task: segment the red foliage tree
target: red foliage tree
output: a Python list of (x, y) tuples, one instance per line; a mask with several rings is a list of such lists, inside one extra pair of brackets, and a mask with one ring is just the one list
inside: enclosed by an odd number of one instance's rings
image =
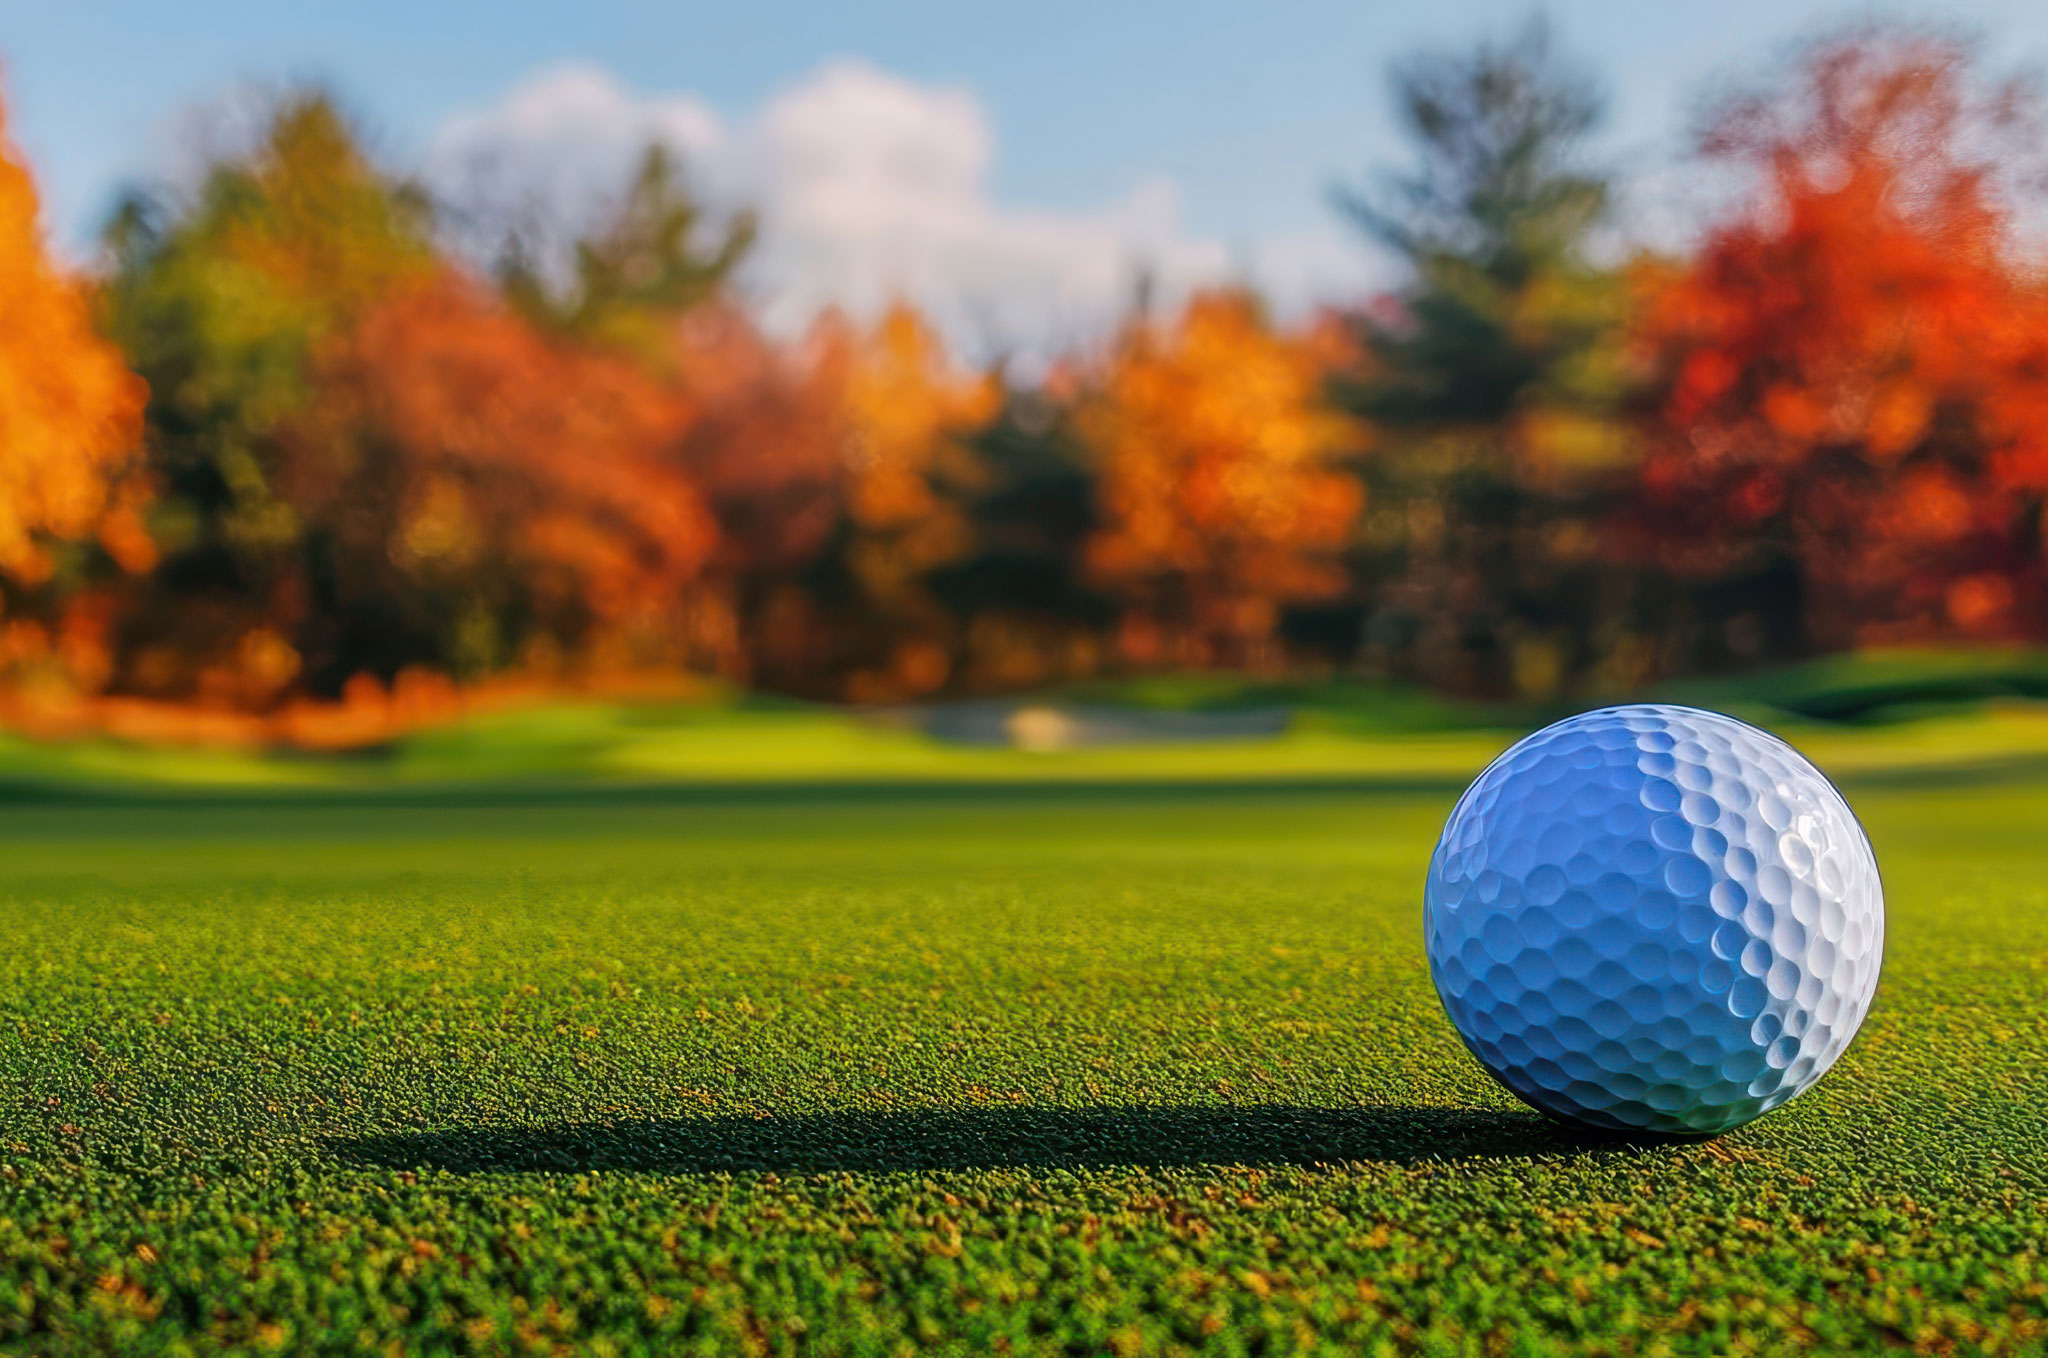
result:
[(500, 666), (508, 648), (536, 657), (600, 648), (610, 661), (674, 662), (691, 583), (713, 549), (715, 529), (702, 499), (674, 453), (692, 418), (689, 403), (630, 360), (555, 343), (482, 288), (445, 273), (426, 286), (400, 291), (373, 308), (317, 361), (314, 401), (298, 422), (283, 480), (290, 499), (330, 543), (323, 589), (333, 594), (309, 615), (342, 620), (350, 635), (330, 639), (336, 656), (376, 654), (380, 643), (370, 634), (401, 608), (423, 659), (448, 655), (459, 668), (479, 672)]
[(2039, 542), (2042, 493), (2048, 486), (2048, 294), (2015, 256), (2012, 193), (2022, 183), (2013, 170), (2032, 109), (2021, 87), (1984, 91), (1972, 85), (1965, 52), (1942, 38), (1869, 29), (1813, 47), (1780, 86), (1727, 102), (1704, 135), (1704, 152), (1748, 171), (1756, 191), (1684, 267), (1647, 269), (1639, 333), (1660, 374), (1643, 480), (1645, 540), (1693, 575), (1737, 571), (1776, 555), (1796, 565), (1810, 640), (1822, 648), (1944, 636), (1991, 636), (2040, 629), (2044, 618)]
[(674, 379), (694, 415), (676, 450), (681, 466), (700, 489), (717, 526), (717, 540), (702, 581), (699, 646), (706, 665), (734, 679), (800, 688), (827, 656), (818, 612), (805, 578), (834, 536), (844, 503), (843, 416), (844, 355), (821, 344), (789, 346), (772, 341), (737, 307), (723, 303), (701, 307), (684, 317), (672, 336)]

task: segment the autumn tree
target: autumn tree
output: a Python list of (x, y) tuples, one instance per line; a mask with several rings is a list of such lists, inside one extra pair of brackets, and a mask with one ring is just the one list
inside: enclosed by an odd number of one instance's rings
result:
[(967, 439), (995, 411), (998, 394), (990, 379), (958, 368), (934, 331), (914, 310), (898, 304), (866, 331), (827, 317), (819, 337), (842, 374), (844, 496), (842, 525), (834, 563), (842, 571), (829, 602), (845, 636), (846, 696), (862, 702), (914, 696), (940, 688), (953, 674), (960, 640), (955, 622), (930, 591), (930, 575), (969, 550), (972, 528), (954, 493), (979, 475)]
[(554, 294), (515, 285), (505, 300), (440, 259), (425, 197), (372, 162), (331, 101), (314, 95), (284, 101), (249, 152), (216, 163), (192, 198), (133, 199), (110, 232), (117, 265), (109, 293), (116, 327), (156, 392), (149, 411), (150, 461), (165, 491), (158, 519), (168, 556), (127, 624), (127, 682), (139, 691), (260, 705), (297, 691), (334, 696), (358, 673), (386, 680), (411, 667), (472, 678), (515, 664), (550, 669), (689, 661), (701, 623), (690, 588), (717, 535), (680, 452), (695, 406), (674, 379), (671, 334), (682, 312), (704, 300), (731, 263), (692, 254), (693, 210), (665, 159), (650, 159), (613, 215), (578, 246), (574, 284)]
[(836, 642), (818, 599), (817, 574), (840, 533), (846, 477), (843, 406), (846, 353), (820, 336), (794, 346), (771, 338), (736, 304), (728, 299), (695, 307), (672, 329), (672, 380), (694, 414), (674, 450), (678, 463), (698, 487), (717, 527), (716, 541), (696, 590), (697, 653), (704, 668), (738, 681), (817, 695), (835, 663)]
[(314, 688), (330, 691), (359, 670), (387, 678), (413, 665), (473, 678), (518, 662), (545, 672), (590, 663), (678, 667), (688, 659), (690, 586), (716, 537), (709, 513), (673, 453), (691, 415), (682, 397), (622, 356), (564, 346), (473, 282), (445, 273), (381, 301), (315, 356), (313, 398), (283, 432), (279, 482), (318, 552), (307, 586), (306, 620), (296, 634)]
[(1772, 571), (1793, 584), (1730, 618), (1737, 641), (1787, 606), (1812, 647), (1946, 637), (2039, 635), (2048, 619), (2041, 575), (2041, 512), (2048, 479), (2048, 293), (2015, 242), (2014, 219), (2039, 137), (2036, 105), (2025, 85), (1987, 86), (1971, 73), (1968, 50), (1942, 35), (1864, 27), (1813, 45), (1772, 82), (1724, 101), (1705, 127), (1701, 150), (1747, 175), (1750, 193), (1685, 266), (1648, 276), (1641, 334), (1661, 373), (1652, 456), (1643, 473), (1649, 545), (1694, 577), (1726, 580)]
[[(90, 687), (105, 679), (99, 609), (79, 603), (77, 592), (91, 583), (93, 556), (134, 572), (154, 563), (154, 547), (139, 518), (147, 487), (136, 475), (144, 391), (115, 348), (95, 332), (90, 292), (52, 260), (41, 237), (36, 191), (27, 169), (6, 143), (4, 111), (0, 111), (0, 590), (12, 622), (5, 625), (5, 661), (37, 658), (56, 623), (58, 649), (70, 682)], [(55, 612), (69, 607), (71, 627)]]
[(1345, 585), (1341, 558), (1362, 501), (1357, 482), (1339, 467), (1351, 430), (1323, 401), (1323, 365), (1315, 344), (1274, 331), (1253, 299), (1235, 292), (1196, 296), (1170, 323), (1137, 321), (1124, 332), (1095, 391), (1084, 398), (1076, 421), (1097, 465), (1101, 526), (1088, 546), (1095, 577), (1122, 603), (1121, 649), (1133, 664), (1270, 668), (1280, 660), (1274, 637), (1285, 607), (1331, 596)]
[(149, 467), (161, 493), (152, 524), (165, 553), (148, 596), (136, 602), (124, 630), (124, 682), (147, 693), (190, 694), (200, 690), (237, 702), (290, 681), (298, 666), (284, 638), (306, 616), (306, 526), (280, 485), (281, 430), (313, 396), (313, 359), (322, 344), (395, 289), (427, 277), (435, 266), (423, 200), (370, 163), (332, 100), (311, 94), (281, 102), (253, 148), (215, 163), (193, 195), (135, 195), (121, 208), (107, 234), (115, 265), (106, 290), (110, 328), (150, 387), (146, 434)]
[(1418, 156), (1411, 172), (1338, 196), (1351, 218), (1406, 263), (1411, 281), (1356, 320), (1361, 356), (1335, 387), (1342, 401), (1374, 429), (1374, 454), (1366, 465), (1376, 496), (1366, 573), (1374, 592), (1367, 635), (1374, 654), (1396, 671), (1471, 694), (1550, 693), (1603, 666), (1628, 668), (1628, 638), (1601, 624), (1618, 613), (1589, 523), (1601, 498), (1614, 494), (1631, 454), (1620, 408), (1629, 384), (1621, 338), (1629, 301), (1618, 277), (1594, 263), (1588, 246), (1609, 210), (1609, 186), (1584, 146), (1603, 109), (1597, 89), (1556, 55), (1541, 24), (1507, 44), (1410, 58), (1393, 71), (1395, 99)]

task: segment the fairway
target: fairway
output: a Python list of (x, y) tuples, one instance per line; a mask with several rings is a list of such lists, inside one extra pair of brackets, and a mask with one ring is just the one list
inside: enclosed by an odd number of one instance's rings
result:
[(1518, 1106), (1463, 1051), (1432, 994), (1421, 947), (1419, 884), (1461, 774), (1401, 787), (735, 789), (402, 801), (371, 796), (268, 808), (258, 799), (14, 802), (0, 817), (0, 1349), (23, 1353), (385, 1350), (404, 1353), (1417, 1352), (1444, 1353), (2041, 1352), (2048, 1327), (2048, 788), (2024, 779), (1850, 782), (1884, 869), (1891, 915), (1884, 976), (1870, 1020), (1833, 1074), (1789, 1107), (1716, 1141), (1635, 1145), (1576, 1137)]

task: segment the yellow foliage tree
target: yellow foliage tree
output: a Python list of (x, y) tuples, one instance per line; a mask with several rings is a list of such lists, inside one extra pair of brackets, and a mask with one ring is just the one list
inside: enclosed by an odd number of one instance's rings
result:
[(998, 407), (999, 391), (989, 378), (959, 372), (950, 361), (939, 338), (915, 311), (899, 304), (867, 336), (840, 335), (844, 365), (844, 415), (847, 430), (846, 511), (850, 526), (849, 565), (870, 610), (896, 624), (888, 629), (897, 636), (882, 673), (864, 672), (854, 675), (849, 696), (869, 700), (931, 690), (945, 681), (951, 670), (940, 612), (926, 596), (923, 581), (928, 572), (962, 554), (971, 543), (972, 527), (946, 487), (970, 484), (976, 476), (972, 456), (959, 439), (962, 432), (985, 423)]
[(120, 484), (137, 457), (145, 387), (127, 369), (118, 351), (94, 331), (88, 293), (50, 259), (39, 232), (37, 196), (29, 173), (5, 141), (4, 110), (0, 110), (0, 571), (19, 584), (34, 585), (47, 578), (53, 565), (42, 544), (47, 538), (78, 539), (95, 533), (121, 566), (144, 569), (154, 558), (137, 514), (137, 488)]
[(1138, 324), (1124, 334), (1100, 388), (1082, 404), (1078, 427), (1099, 461), (1101, 528), (1090, 545), (1090, 564), (1099, 582), (1118, 596), (1125, 608), (1123, 643), (1128, 658), (1141, 663), (1267, 665), (1282, 605), (1330, 597), (1345, 585), (1341, 556), (1363, 502), (1359, 483), (1335, 465), (1354, 433), (1321, 398), (1325, 367), (1315, 336), (1287, 336), (1272, 329), (1253, 300), (1236, 292), (1200, 295), (1169, 325)]

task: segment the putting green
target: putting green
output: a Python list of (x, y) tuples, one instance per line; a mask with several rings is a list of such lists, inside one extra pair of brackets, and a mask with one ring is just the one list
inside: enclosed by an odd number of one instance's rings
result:
[(1420, 950), (1418, 883), (1441, 814), (1492, 738), (1472, 735), (1460, 759), (1352, 766), (1336, 781), (1252, 760), (1206, 789), (1139, 766), (1122, 783), (825, 779), (728, 787), (321, 794), (278, 808), (251, 793), (16, 799), (0, 824), (0, 1350), (27, 1353), (266, 1351), (543, 1352), (1531, 1352), (2040, 1351), (2048, 1334), (2048, 785), (1996, 741), (1971, 765), (1903, 727), (1836, 761), (1876, 842), (1890, 894), (1889, 952), (1878, 1001), (1859, 1041), (1815, 1092), (1715, 1142), (1637, 1146), (1580, 1139), (1515, 1106), (1468, 1059), (1435, 1005)]

